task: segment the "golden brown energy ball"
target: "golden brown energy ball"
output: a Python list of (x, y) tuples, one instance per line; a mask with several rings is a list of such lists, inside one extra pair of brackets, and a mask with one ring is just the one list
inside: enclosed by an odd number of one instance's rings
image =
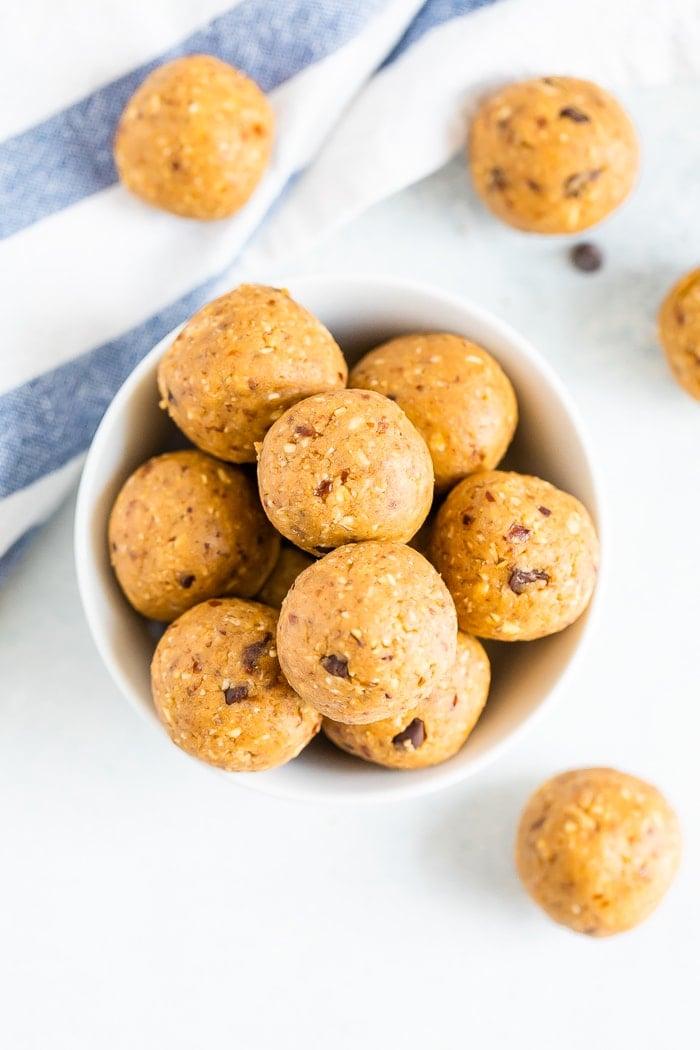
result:
[(190, 55), (164, 64), (151, 73), (132, 96), (121, 117), (115, 138), (114, 153), (119, 176), (126, 188), (151, 205), (181, 216), (197, 219), (219, 219), (233, 214), (245, 204), (258, 184), (269, 161), (274, 133), (274, 114), (264, 94), (252, 80), (228, 64), (210, 55)]
[(658, 324), (659, 339), (672, 373), (679, 385), (694, 398), (700, 399), (700, 268), (683, 277), (670, 291), (664, 300), (659, 311)]
[(161, 405), (194, 444), (218, 458), (233, 462), (255, 462), (255, 443), (261, 441), (269, 427), (290, 405), (317, 392), (344, 388), (348, 370), (342, 353), (327, 329), (311, 314), (291, 298), (286, 291), (264, 286), (244, 284), (203, 307), (191, 318), (161, 360), (158, 371), (158, 384), (162, 400)]
[(545, 234), (561, 234), (579, 232), (603, 220), (627, 197), (635, 181), (640, 163), (636, 134), (628, 115), (614, 98), (594, 83), (569, 77), (546, 77), (506, 86), (483, 102), (472, 123), (469, 139), (469, 163), (476, 192), (499, 219), (521, 230)]
[(350, 387), (374, 390), (396, 401), (425, 439), (432, 457), (436, 488), (447, 490), (463, 477), (477, 470), (492, 469), (499, 463), (512, 439), (517, 422), (517, 403), (512, 385), (500, 366), (488, 352), (464, 337), (447, 333), (416, 333), (394, 339), (367, 353), (352, 370), (348, 381)]
[(424, 440), (402, 410), (394, 402), (376, 393), (363, 390), (346, 390), (316, 395), (293, 406), (270, 428), (262, 444), (258, 466), (259, 487), (263, 508), (277, 530), (295, 544), (317, 555), (347, 543), (369, 539), (407, 541), (417, 532), (430, 510), (434, 488), (432, 462)]
[(431, 694), (443, 672), (455, 663), (457, 625), (453, 601), (436, 571), (420, 554), (402, 544), (372, 541), (340, 547), (305, 570), (297, 579), (282, 605), (277, 636), (280, 664), (292, 687), (324, 715), (346, 723), (363, 723), (403, 715)]
[(596, 582), (599, 553), (598, 539), (589, 513), (577, 499), (541, 479), (512, 472), (491, 471), (468, 476), (453, 489), (439, 511), (433, 531), (430, 552), (431, 560), (443, 577), (455, 602), (460, 628), (481, 637), (510, 641), (532, 640), (557, 632), (574, 622), (588, 605)]
[(283, 543), (277, 561), (274, 566), (271, 573), (256, 596), (256, 600), (271, 607), (279, 610), (285, 597), (299, 574), (315, 562), (310, 555), (288, 543)]
[(279, 552), (279, 538), (262, 512), (254, 483), (241, 468), (226, 465), (195, 449), (162, 454), (147, 461), (130, 476), (119, 493), (110, 516), (108, 532), (111, 563), (121, 587), (130, 603), (146, 617), (168, 622), (206, 598), (232, 593), (246, 598), (256, 592), (271, 571)]
[(276, 767), (296, 757), (318, 731), (321, 719), (315, 710), (295, 694), (282, 675), (275, 651), (277, 612), (259, 603), (234, 599), (213, 599), (194, 607), (169, 626), (155, 650), (151, 668), (152, 693), (156, 710), (173, 742), (189, 754), (213, 766), (232, 772), (260, 771)]
[(581, 933), (602, 937), (626, 931), (644, 921), (658, 905), (671, 884), (679, 864), (681, 852), (681, 833), (676, 815), (658, 789), (633, 776), (612, 769), (596, 768), (565, 772), (544, 783), (529, 799), (521, 818), (515, 848), (516, 868), (526, 890), (553, 920)]
[(325, 718), (322, 727), (327, 737), (341, 749), (367, 761), (398, 769), (414, 769), (439, 764), (454, 756), (460, 749), (472, 731), (486, 703), (490, 681), (490, 667), (487, 655), (479, 641), (460, 631), (457, 637), (457, 655), (454, 665), (442, 675), (429, 697), (404, 714), (365, 725), (348, 725)]

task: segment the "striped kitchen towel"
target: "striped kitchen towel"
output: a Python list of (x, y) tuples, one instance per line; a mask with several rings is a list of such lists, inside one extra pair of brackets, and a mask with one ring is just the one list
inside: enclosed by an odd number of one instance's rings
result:
[[(564, 73), (597, 79), (610, 86), (697, 77), (700, 70), (700, 0), (592, 0), (576, 5), (556, 0), (246, 0), (225, 4), (218, 0), (120, 0), (119, 4), (64, 0), (59, 4), (6, 4), (0, 38), (0, 273), (2, 277), (2, 348), (0, 352), (0, 584), (34, 533), (76, 481), (89, 442), (110, 399), (135, 364), (168, 331), (244, 274), (258, 280), (372, 203), (435, 170), (462, 147), (469, 108), (482, 92), (503, 81), (540, 73)], [(116, 122), (130, 94), (154, 66), (177, 55), (210, 52), (244, 70), (268, 92), (276, 112), (278, 133), (273, 163), (250, 203), (234, 218), (212, 224), (182, 220), (149, 208), (118, 186), (111, 149)]]

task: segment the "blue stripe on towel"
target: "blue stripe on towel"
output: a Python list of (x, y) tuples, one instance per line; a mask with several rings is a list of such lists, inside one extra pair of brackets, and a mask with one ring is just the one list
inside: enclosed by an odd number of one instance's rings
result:
[(498, 0), (427, 0), (410, 25), (405, 33), (385, 60), (383, 66), (389, 65), (412, 46), (426, 33), (433, 28), (455, 18), (468, 14), (482, 7), (489, 6)]
[(191, 316), (212, 294), (221, 277), (210, 279), (131, 330), (59, 366), (0, 396), (0, 500), (58, 469), (87, 448), (106, 408), (125, 379), (147, 352), (173, 328)]
[(246, 0), (220, 16), (154, 60), (99, 89), (86, 98), (0, 144), (0, 240), (117, 182), (112, 153), (112, 142), (117, 121), (129, 97), (150, 71), (163, 62), (187, 53), (208, 52), (226, 60), (250, 74), (266, 92), (339, 48), (361, 30), (369, 17), (383, 6), (384, 0), (253, 0)]

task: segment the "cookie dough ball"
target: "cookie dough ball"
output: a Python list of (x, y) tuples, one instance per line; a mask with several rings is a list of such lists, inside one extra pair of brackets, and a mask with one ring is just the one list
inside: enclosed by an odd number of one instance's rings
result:
[(673, 881), (681, 856), (681, 834), (675, 812), (656, 788), (633, 776), (612, 769), (596, 768), (565, 772), (544, 783), (529, 800), (521, 817), (515, 848), (516, 867), (525, 889), (553, 920), (581, 933), (601, 937), (626, 931), (644, 921), (657, 906)]
[(684, 276), (670, 291), (661, 306), (658, 321), (659, 338), (672, 374), (682, 388), (696, 399), (700, 399), (700, 268)]
[(283, 601), (299, 574), (314, 563), (314, 559), (306, 553), (290, 544), (283, 543), (276, 563), (270, 575), (256, 596), (257, 600), (273, 608), (279, 609)]
[(471, 475), (453, 489), (438, 513), (430, 547), (431, 560), (442, 575), (456, 604), (460, 628), (481, 637), (510, 641), (531, 640), (558, 632), (576, 620), (588, 605), (595, 585), (599, 556), (599, 546), (595, 529), (587, 510), (575, 497), (538, 478), (510, 472), (494, 471)]
[(457, 655), (454, 665), (442, 675), (429, 697), (404, 714), (365, 725), (348, 725), (325, 718), (323, 722), (323, 729), (327, 737), (343, 750), (363, 759), (391, 768), (408, 769), (422, 768), (446, 761), (458, 752), (472, 731), (486, 702), (490, 681), (490, 667), (487, 655), (479, 641), (460, 631), (457, 637)]
[(499, 463), (512, 439), (517, 421), (517, 403), (511, 383), (499, 365), (489, 353), (466, 338), (449, 333), (417, 333), (393, 339), (365, 355), (352, 371), (349, 378), (350, 387), (374, 390), (396, 401), (426, 440), (432, 458), (436, 485), (439, 490), (447, 490), (463, 477), (477, 470), (492, 469)]
[(457, 627), (454, 605), (440, 576), (420, 554), (402, 544), (372, 541), (341, 547), (306, 569), (297, 579), (282, 605), (277, 637), (280, 663), (288, 681), (301, 696), (325, 715), (348, 724), (365, 723), (403, 715), (431, 694), (444, 670), (454, 665)]
[(617, 101), (600, 87), (587, 81), (566, 77), (546, 77), (507, 86), (483, 102), (472, 123), (469, 141), (469, 163), (476, 192), (499, 219), (521, 230), (545, 234), (565, 234), (584, 230), (605, 218), (627, 197), (635, 181), (639, 163), (637, 139), (631, 121)]
[(257, 285), (243, 285), (203, 307), (191, 318), (160, 362), (158, 373), (161, 406), (194, 444), (219, 458), (236, 463), (256, 461), (255, 443), (261, 441), (269, 427), (290, 405), (317, 392), (344, 388), (348, 370), (342, 353), (327, 329), (283, 290)]
[(274, 647), (278, 613), (262, 604), (236, 599), (213, 599), (194, 607), (169, 626), (155, 650), (151, 668), (152, 694), (156, 710), (173, 742), (187, 753), (211, 765), (232, 772), (259, 771), (274, 768), (296, 757), (320, 729), (320, 715), (294, 692), (282, 675)]
[(269, 161), (273, 141), (274, 115), (265, 95), (252, 80), (233, 67), (210, 55), (190, 55), (162, 65), (149, 75), (130, 100), (119, 122), (114, 145), (115, 161), (121, 181), (127, 189), (151, 205), (180, 216), (197, 219), (218, 219), (231, 215), (245, 204), (258, 184)]
[(254, 483), (242, 469), (223, 464), (200, 452), (191, 450), (163, 454), (150, 459), (132, 474), (121, 489), (110, 516), (108, 532), (111, 562), (118, 580), (129, 602), (143, 615), (154, 620), (169, 621), (206, 598), (229, 593), (245, 597), (255, 593), (271, 571), (279, 552), (279, 539), (262, 512)]
[(264, 509), (276, 529), (300, 548), (319, 554), (347, 543), (369, 539), (407, 541), (417, 532), (430, 510), (434, 486), (432, 465), (426, 443), (401, 409), (393, 401), (370, 391), (347, 390), (314, 396), (294, 406), (271, 427), (262, 445), (258, 467), (259, 490)]

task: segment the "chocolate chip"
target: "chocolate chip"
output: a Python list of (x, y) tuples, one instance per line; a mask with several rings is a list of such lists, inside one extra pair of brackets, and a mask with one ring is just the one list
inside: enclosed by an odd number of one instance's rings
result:
[(576, 198), (580, 196), (589, 184), (597, 180), (602, 173), (602, 169), (594, 169), (587, 172), (574, 173), (565, 180), (563, 186), (563, 196), (569, 198)]
[(488, 502), (492, 503), (495, 502), (495, 498), (491, 492), (486, 490), (485, 494), (485, 498)]
[(170, 404), (176, 404), (177, 402), (175, 397), (171, 390), (167, 389), (167, 399)]
[(533, 831), (539, 829), (545, 822), (545, 816), (541, 816), (541, 817), (534, 821), (530, 826), (530, 830)]
[(306, 424), (300, 424), (295, 427), (294, 434), (304, 437), (310, 437), (314, 436), (316, 432), (314, 428)]
[(244, 670), (248, 673), (250, 673), (257, 669), (259, 659), (264, 653), (269, 644), (272, 639), (272, 634), (268, 631), (259, 642), (253, 643), (244, 648), (242, 655), (242, 665)]
[(501, 167), (494, 167), (490, 172), (489, 176), (488, 189), (504, 190), (508, 186), (505, 173)]
[(320, 660), (321, 664), (328, 673), (333, 676), (345, 679), (349, 678), (348, 665), (348, 659), (334, 655), (327, 655)]
[(184, 574), (182, 573), (178, 575), (178, 581), (181, 586), (186, 590), (190, 588), (195, 581), (196, 577), (192, 574)]
[(537, 194), (541, 194), (542, 190), (541, 184), (532, 179), (527, 179), (527, 184), (531, 191)]
[(561, 109), (559, 113), (559, 117), (570, 120), (577, 123), (583, 123), (590, 122), (590, 117), (574, 106), (568, 106)]
[(170, 165), (172, 171), (179, 171), (181, 167), (180, 161), (176, 160), (172, 160)]
[(574, 246), (571, 250), (570, 255), (571, 261), (576, 268), (584, 272), (594, 272), (601, 268), (603, 261), (603, 256), (601, 250), (595, 245), (589, 242), (584, 242)]
[(684, 326), (686, 318), (683, 312), (677, 303), (674, 308), (674, 317), (676, 321), (679, 326)]
[(537, 507), (539, 511), (543, 516), (548, 517), (552, 514), (551, 510), (545, 506), (541, 505)]
[(522, 543), (527, 541), (531, 534), (531, 530), (522, 525), (514, 522), (509, 528), (504, 538), (514, 543)]
[(239, 702), (248, 697), (248, 686), (245, 684), (229, 687), (224, 690), (225, 701), (227, 705), (231, 705), (236, 702)]
[(458, 694), (455, 694), (452, 701), (452, 708), (454, 708), (458, 705), (459, 699)]
[(215, 600), (217, 599), (208, 601), (208, 605), (212, 607), (217, 607), (221, 605), (222, 604), (221, 600)]
[(518, 595), (524, 593), (527, 585), (535, 582), (541, 580), (548, 584), (550, 576), (545, 572), (541, 570), (524, 570), (516, 568), (511, 571), (508, 583), (511, 590)]
[(341, 484), (345, 484), (349, 476), (349, 470), (343, 469), (340, 473), (340, 480)]
[(426, 737), (424, 724), (422, 720), (418, 718), (414, 718), (404, 730), (396, 735), (392, 739), (392, 743), (395, 748), (406, 748), (418, 749), (423, 743)]
[(327, 478), (323, 480), (314, 488), (313, 493), (315, 496), (320, 497), (325, 502), (333, 487), (333, 480)]

